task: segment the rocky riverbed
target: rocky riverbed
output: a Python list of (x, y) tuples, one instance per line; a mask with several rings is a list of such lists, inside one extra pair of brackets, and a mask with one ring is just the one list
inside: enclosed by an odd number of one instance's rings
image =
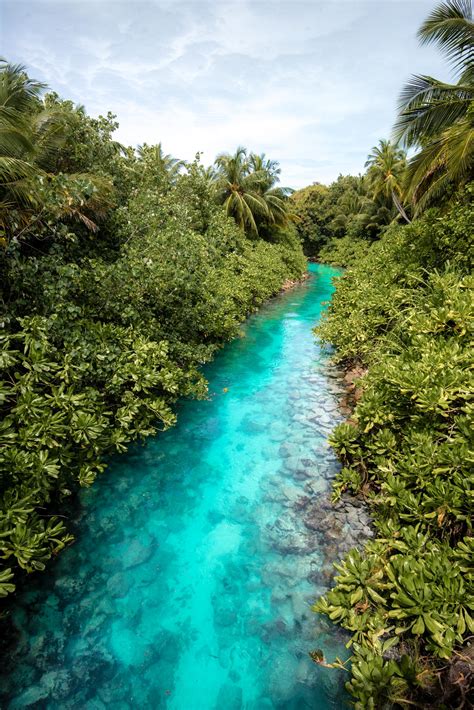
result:
[(365, 508), (346, 498), (335, 507), (329, 501), (332, 480), (339, 466), (326, 440), (333, 427), (350, 413), (344, 379), (315, 341), (310, 329), (331, 293), (330, 271), (316, 266), (319, 277), (274, 300), (249, 322), (245, 338), (230, 345), (208, 369), (211, 396), (208, 402), (188, 402), (181, 407), (177, 427), (112, 462), (106, 475), (81, 497), (82, 506), (75, 522), (77, 541), (45, 574), (32, 579), (12, 611), (18, 633), (3, 668), (1, 706), (12, 710), (33, 707), (49, 710), (164, 708), (168, 710), (240, 710), (340, 710), (344, 705), (343, 674), (313, 664), (308, 652), (321, 647), (328, 659), (345, 654), (345, 633), (311, 611), (312, 604), (330, 585), (332, 562), (372, 533)]

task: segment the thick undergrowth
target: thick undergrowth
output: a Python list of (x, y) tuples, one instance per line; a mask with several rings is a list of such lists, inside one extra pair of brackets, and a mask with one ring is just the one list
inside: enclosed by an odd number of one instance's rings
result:
[[(106, 465), (106, 456), (125, 450), (129, 443), (171, 426), (175, 421), (174, 404), (179, 397), (206, 397), (206, 383), (199, 369), (223, 343), (239, 334), (239, 324), (288, 280), (300, 278), (307, 267), (301, 246), (286, 218), (285, 192), (274, 194), (277, 173), (271, 176), (261, 167), (255, 171), (243, 148), (239, 151), (240, 171), (249, 182), (251, 176), (258, 212), (250, 230), (216, 200), (216, 182), (198, 162), (186, 164), (164, 154), (160, 145), (126, 149), (111, 138), (117, 125), (112, 115), (91, 119), (82, 108), (51, 94), (41, 98), (43, 86), (27, 78), (23, 68), (2, 63), (0, 70), (0, 127), (3, 136), (0, 148), (0, 340), (0, 598), (14, 591), (18, 574), (43, 570), (48, 560), (72, 540), (65, 515), (68, 498), (82, 486), (89, 486)], [(273, 189), (268, 205), (265, 193)]]
[(365, 497), (374, 519), (375, 536), (363, 549), (350, 552), (336, 567), (334, 586), (314, 607), (353, 633), (351, 676), (348, 686), (357, 708), (426, 707), (471, 707), (473, 686), (474, 584), (472, 521), (474, 445), (473, 436), (474, 370), (474, 298), (472, 270), (474, 223), (473, 187), (472, 183), (445, 214), (433, 211), (409, 226), (392, 228), (345, 272), (338, 282), (336, 293), (317, 335), (336, 346), (338, 360), (347, 365), (360, 361), (369, 368), (361, 383), (363, 393), (350, 419), (335, 429), (331, 441), (343, 465), (334, 486), (335, 500), (345, 491)]
[(173, 190), (157, 209), (163, 218), (161, 226), (150, 224), (139, 241), (131, 241), (114, 262), (85, 257), (78, 262), (54, 255), (8, 261), (7, 270), (10, 285), (8, 319), (2, 338), (2, 423), (0, 548), (5, 567), (0, 578), (2, 595), (13, 590), (15, 568), (31, 571), (43, 569), (47, 560), (71, 540), (65, 521), (56, 516), (62, 512), (63, 502), (79, 485), (88, 486), (105, 467), (104, 455), (124, 451), (128, 443), (174, 424), (173, 404), (180, 396), (206, 396), (206, 384), (199, 370), (221, 344), (238, 334), (238, 324), (267, 298), (279, 291), (286, 278), (299, 278), (306, 264), (297, 246), (248, 241), (219, 207), (212, 208), (207, 226), (197, 230), (185, 202)]

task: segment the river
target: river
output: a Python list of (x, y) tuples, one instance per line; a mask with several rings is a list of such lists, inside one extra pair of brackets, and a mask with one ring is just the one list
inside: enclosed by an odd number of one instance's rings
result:
[(3, 708), (154, 709), (181, 710), (324, 710), (344, 707), (340, 673), (314, 665), (307, 652), (320, 647), (331, 657), (343, 653), (339, 634), (310, 611), (311, 603), (324, 588), (322, 555), (316, 535), (303, 524), (298, 504), (302, 496), (319, 496), (329, 489), (337, 464), (327, 444), (327, 434), (341, 418), (337, 408), (339, 386), (328, 368), (328, 355), (321, 350), (311, 332), (332, 292), (335, 268), (311, 264), (311, 279), (267, 304), (243, 326), (243, 336), (226, 346), (206, 369), (210, 399), (180, 404), (178, 426), (115, 458), (92, 488), (81, 492), (81, 509), (73, 523), (77, 541), (44, 573), (32, 578), (16, 600), (12, 614), (21, 633), (10, 654), (10, 664), (2, 664)]

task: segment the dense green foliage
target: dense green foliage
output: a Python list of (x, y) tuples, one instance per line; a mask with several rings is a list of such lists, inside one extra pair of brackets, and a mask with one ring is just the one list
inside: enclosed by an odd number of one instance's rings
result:
[(359, 259), (367, 253), (371, 246), (371, 242), (364, 239), (356, 239), (346, 235), (343, 237), (332, 239), (319, 250), (318, 257), (319, 261), (335, 266), (342, 267), (347, 267)]
[(445, 268), (449, 265), (453, 270), (467, 272), (474, 256), (472, 210), (472, 199), (474, 195), (474, 185), (470, 184), (446, 214), (433, 209), (423, 217), (402, 229), (394, 227), (381, 239), (370, 246), (360, 261), (356, 259), (354, 267), (340, 279), (330, 307), (331, 316), (324, 326), (324, 338), (337, 345), (339, 358), (343, 360), (368, 359), (376, 347), (378, 339), (388, 332), (404, 307), (411, 303), (412, 296), (426, 277), (426, 273)]
[(404, 706), (404, 697), (426, 707), (436, 701), (442, 707), (468, 707), (467, 694), (473, 677), (464, 668), (456, 670), (456, 663), (468, 650), (469, 639), (474, 633), (474, 577), (472, 533), (474, 368), (474, 282), (471, 274), (474, 257), (474, 184), (470, 184), (445, 214), (434, 210), (407, 227), (394, 227), (359, 256), (340, 279), (327, 316), (317, 333), (337, 347), (337, 357), (344, 362), (361, 361), (370, 367), (362, 382), (363, 394), (350, 421), (337, 427), (330, 439), (343, 465), (333, 487), (336, 499), (345, 491), (365, 496), (373, 512), (376, 537), (367, 544), (363, 553), (354, 550), (338, 565), (335, 586), (315, 607), (352, 632), (352, 678), (348, 685), (359, 709)]
[(346, 684), (359, 710), (398, 707), (472, 707), (474, 682), (472, 638), (474, 634), (474, 548), (472, 535), (474, 434), (474, 283), (472, 275), (474, 252), (473, 113), (474, 31), (471, 0), (447, 0), (432, 12), (418, 33), (423, 42), (437, 42), (453, 64), (459, 81), (453, 86), (428, 77), (414, 77), (403, 93), (395, 136), (420, 150), (406, 163), (404, 154), (383, 140), (369, 157), (367, 177), (375, 192), (391, 197), (402, 219), (411, 224), (381, 229), (379, 242), (360, 242), (348, 235), (330, 242), (319, 252), (322, 260), (349, 267), (340, 280), (319, 335), (336, 347), (336, 357), (347, 366), (363, 364), (368, 369), (360, 384), (362, 394), (349, 421), (337, 427), (330, 438), (343, 466), (334, 483), (335, 500), (346, 492), (364, 497), (373, 514), (375, 537), (361, 550), (352, 550), (336, 568), (335, 585), (314, 607), (352, 632), (351, 680)]
[(429, 206), (449, 199), (453, 187), (464, 183), (471, 179), (474, 163), (474, 28), (472, 0), (446, 0), (436, 7), (419, 29), (418, 36), (423, 44), (436, 43), (447, 59), (456, 79), (455, 83), (447, 83), (425, 75), (414, 75), (404, 89), (400, 98), (400, 109), (395, 132), (396, 140), (403, 140), (405, 146), (419, 149), (409, 163), (405, 182), (407, 197), (412, 202), (415, 213), (419, 213)]
[(329, 242), (348, 235), (354, 240), (366, 238), (370, 240), (377, 236), (383, 226), (390, 223), (395, 216), (391, 202), (386, 209), (386, 198), (379, 197), (374, 201), (370, 196), (370, 186), (366, 177), (340, 176), (337, 180), (328, 186), (316, 183), (293, 193), (291, 200), (298, 235), (302, 242), (305, 253), (309, 256), (318, 256), (321, 249)]
[[(364, 249), (366, 245), (380, 236), (388, 226), (400, 220), (409, 221), (403, 202), (401, 183), (405, 164), (405, 154), (387, 141), (381, 141), (379, 146), (374, 147), (366, 163), (367, 170), (364, 176), (341, 176), (334, 182), (327, 186), (316, 183), (294, 193), (291, 198), (292, 208), (295, 215), (296, 228), (306, 254), (324, 261), (331, 250), (337, 249), (342, 257), (347, 249), (344, 245), (339, 246), (339, 240), (350, 239), (357, 247)], [(344, 260), (337, 265), (347, 265)]]
[[(5, 66), (0, 74), (0, 97), (7, 108), (0, 115), (0, 204), (3, 232), (0, 268), (2, 273), (0, 513), (0, 597), (13, 591), (17, 572), (43, 570), (48, 559), (72, 540), (63, 516), (68, 499), (81, 486), (88, 486), (105, 467), (105, 455), (124, 451), (129, 443), (174, 424), (173, 405), (179, 397), (206, 397), (206, 383), (199, 369), (225, 341), (238, 335), (241, 320), (279, 289), (285, 280), (300, 278), (306, 264), (298, 241), (292, 231), (265, 229), (270, 241), (247, 235), (217, 202), (215, 185), (198, 161), (188, 166), (164, 154), (161, 145), (126, 150), (112, 138), (117, 125), (113, 115), (92, 120), (83, 109), (50, 94), (41, 100), (41, 86), (29, 81), (20, 67)], [(48, 161), (38, 158), (47, 145)], [(34, 132), (42, 117), (43, 133)], [(259, 166), (261, 180), (266, 166)]]

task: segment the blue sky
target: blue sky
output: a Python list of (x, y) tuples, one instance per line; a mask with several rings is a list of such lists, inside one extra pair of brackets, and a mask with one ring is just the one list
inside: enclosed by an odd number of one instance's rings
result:
[(441, 78), (449, 78), (445, 63), (434, 48), (418, 47), (416, 30), (435, 4), (434, 0), (313, 0), (302, 2), (297, 0), (185, 2), (174, 0), (2, 0), (0, 7), (0, 54), (10, 61), (25, 63), (32, 77), (44, 81), (59, 94), (84, 105), (91, 115), (113, 111), (121, 124), (116, 138), (129, 145), (162, 141), (165, 150), (180, 158), (191, 159), (197, 151), (204, 151), (203, 162), (210, 163), (218, 152), (234, 150), (239, 143), (281, 162), (283, 184), (295, 188), (315, 182), (330, 182), (340, 173), (361, 173), (369, 149), (382, 137), (389, 137), (399, 90), (411, 73), (428, 73)]

